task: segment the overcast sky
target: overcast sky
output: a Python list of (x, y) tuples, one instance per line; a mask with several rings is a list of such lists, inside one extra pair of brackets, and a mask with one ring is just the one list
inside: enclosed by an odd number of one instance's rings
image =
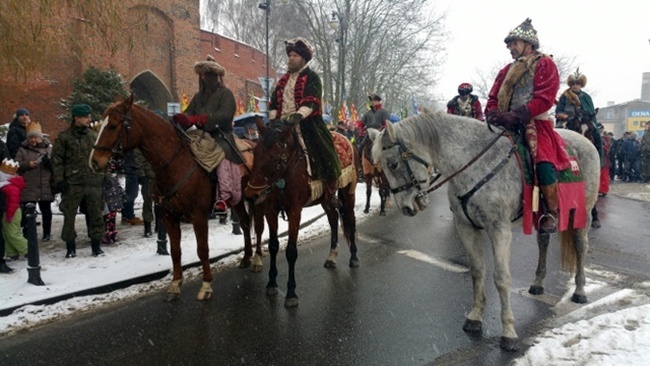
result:
[[(447, 45), (448, 55), (437, 93), (447, 100), (456, 94), (457, 86), (462, 82), (476, 79), (476, 68), (487, 71), (496, 63), (508, 63), (511, 59), (503, 41), (510, 30), (529, 17), (538, 33), (541, 52), (577, 58), (575, 65), (589, 78), (584, 90), (592, 96), (596, 107), (606, 106), (607, 101), (619, 103), (641, 98), (642, 72), (650, 72), (650, 20), (648, 11), (650, 7), (646, 1), (634, 0), (603, 1), (565, 0), (548, 0), (541, 2), (502, 0), (479, 1), (471, 0), (437, 0), (433, 2), (438, 12), (447, 11), (447, 28), (451, 35)], [(562, 80), (561, 90), (566, 89), (565, 80)]]

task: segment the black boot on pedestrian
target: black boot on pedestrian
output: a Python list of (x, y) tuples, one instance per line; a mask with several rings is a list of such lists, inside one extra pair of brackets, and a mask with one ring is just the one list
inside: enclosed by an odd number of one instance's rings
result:
[(101, 242), (100, 243), (100, 239), (91, 239), (91, 242), (92, 254), (94, 257), (103, 256), (104, 253), (100, 246)]
[(75, 241), (69, 241), (71, 242), (66, 242), (67, 252), (65, 258), (72, 258), (76, 257), (76, 245)]
[(151, 222), (149, 221), (145, 221), (144, 224), (144, 235), (147, 239), (148, 238), (152, 237)]
[(8, 274), (14, 272), (14, 270), (8, 266), (7, 265), (3, 259), (0, 263), (0, 273)]

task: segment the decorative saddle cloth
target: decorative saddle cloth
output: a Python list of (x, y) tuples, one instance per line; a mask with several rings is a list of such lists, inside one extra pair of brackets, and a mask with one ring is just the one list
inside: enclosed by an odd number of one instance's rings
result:
[[(208, 173), (213, 171), (226, 156), (225, 152), (209, 133), (199, 129), (185, 132), (190, 139), (190, 147), (195, 157), (195, 159)], [(243, 176), (252, 169), (253, 161), (253, 150), (256, 144), (252, 141), (241, 139), (235, 136), (235, 143), (245, 163), (240, 165), (242, 172)]]
[[(354, 148), (350, 141), (342, 134), (332, 131), (333, 140), (341, 165), (342, 171), (337, 182), (339, 188), (345, 187), (354, 181), (355, 183), (350, 186), (350, 192), (354, 192), (356, 189), (357, 173), (354, 164)], [(310, 180), (310, 187), (311, 197), (307, 204), (308, 205), (320, 198), (323, 194), (324, 189), (322, 180)], [(308, 167), (308, 172), (310, 172), (309, 165)]]
[[(573, 228), (577, 229), (586, 227), (586, 197), (584, 180), (576, 154), (570, 146), (566, 144), (566, 149), (570, 159), (571, 167), (562, 171), (558, 172), (558, 217), (557, 219), (558, 231), (566, 231), (569, 227), (569, 221), (571, 214), (573, 217)], [(539, 230), (539, 219), (542, 214), (541, 209), (534, 213), (533, 201), (541, 202), (541, 197), (534, 198), (534, 173), (531, 160), (528, 156), (528, 151), (525, 145), (517, 142), (517, 156), (519, 160), (522, 171), (522, 178), (524, 187), (522, 207), (523, 213), (523, 230), (525, 235), (529, 235), (533, 233), (533, 227)]]

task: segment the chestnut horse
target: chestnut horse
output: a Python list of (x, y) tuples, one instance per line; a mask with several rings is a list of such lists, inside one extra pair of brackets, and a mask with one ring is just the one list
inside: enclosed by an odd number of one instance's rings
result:
[(330, 208), (320, 195), (314, 194), (322, 185), (310, 183), (307, 168), (307, 157), (299, 140), (296, 128), (274, 122), (267, 128), (259, 117), (256, 122), (261, 138), (254, 151), (255, 157), (251, 177), (244, 193), (247, 198), (254, 199), (256, 203), (264, 202), (263, 210), (269, 229), (269, 241), (268, 245), (270, 256), (269, 280), (266, 287), (267, 295), (272, 296), (278, 293), (276, 260), (279, 249), (278, 232), (278, 217), (281, 212), (287, 214), (289, 222), (286, 256), (289, 268), (287, 290), (284, 307), (298, 307), (298, 297), (296, 293), (295, 265), (298, 254), (297, 249), (297, 241), (303, 207), (321, 204), (326, 213), (331, 230), (331, 242), (330, 253), (325, 263), (325, 268), (335, 268), (338, 251), (338, 221), (340, 213), (345, 238), (348, 242), (351, 254), (349, 266), (354, 268), (359, 266), (355, 239), (356, 227), (354, 208), (358, 166), (357, 152), (345, 137), (336, 133), (345, 141), (350, 156), (351, 164), (345, 168), (339, 181), (338, 195), (341, 205), (339, 211)]
[[(181, 221), (192, 222), (197, 242), (197, 253), (202, 265), (203, 275), (203, 283), (197, 296), (197, 300), (209, 300), (212, 295), (212, 276), (209, 259), (208, 232), (208, 216), (212, 210), (214, 189), (208, 173), (198, 165), (188, 143), (174, 125), (152, 112), (140, 106), (133, 104), (134, 98), (132, 93), (128, 99), (111, 104), (104, 112), (95, 146), (89, 158), (89, 164), (94, 171), (101, 171), (105, 168), (112, 153), (139, 148), (153, 167), (155, 174), (154, 199), (158, 201), (163, 213), (163, 221), (170, 239), (171, 255), (173, 266), (173, 278), (167, 292), (167, 302), (179, 298), (182, 281), (181, 248)], [(251, 256), (255, 272), (261, 270), (261, 232), (263, 228), (263, 220), (255, 223), (257, 242), (256, 254), (253, 258), (250, 231), (253, 213), (249, 214), (243, 200), (232, 208), (239, 217), (245, 240), (245, 254), (240, 263), (241, 268), (251, 266)], [(244, 177), (242, 186), (247, 182)]]
[(366, 139), (362, 148), (362, 163), (361, 163), (363, 170), (364, 180), (366, 184), (366, 203), (364, 213), (369, 213), (370, 209), (370, 200), (372, 193), (373, 182), (377, 186), (380, 197), (380, 216), (385, 216), (386, 214), (385, 208), (387, 199), (390, 194), (390, 187), (385, 175), (382, 170), (381, 166), (372, 162), (371, 153), (372, 142), (370, 139)]

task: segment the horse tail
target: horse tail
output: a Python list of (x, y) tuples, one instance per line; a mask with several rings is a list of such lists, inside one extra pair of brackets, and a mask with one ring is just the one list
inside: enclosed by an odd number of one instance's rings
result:
[(561, 254), (561, 259), (562, 269), (567, 272), (574, 273), (577, 268), (577, 252), (575, 242), (576, 238), (574, 225), (573, 220), (573, 216), (572, 214), (569, 220), (569, 227), (565, 230), (559, 233), (560, 238)]

